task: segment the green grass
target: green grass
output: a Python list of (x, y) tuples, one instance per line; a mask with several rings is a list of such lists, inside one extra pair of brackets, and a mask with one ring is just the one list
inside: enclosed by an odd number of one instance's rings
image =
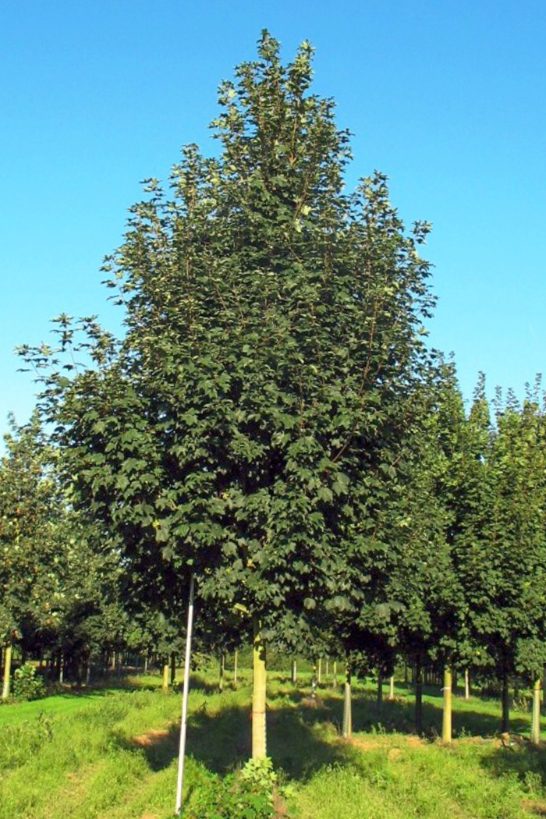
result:
[[(276, 673), (269, 686), (268, 738), (270, 755), (283, 785), (282, 815), (304, 819), (403, 819), (410, 817), (505, 818), (546, 815), (546, 751), (521, 742), (506, 750), (492, 739), (498, 727), (499, 704), (490, 699), (455, 700), (454, 725), (458, 739), (448, 748), (433, 740), (441, 726), (441, 702), (438, 690), (427, 689), (424, 706), (425, 728), (429, 739), (422, 741), (411, 734), (412, 702), (410, 689), (397, 685), (395, 702), (377, 707), (373, 685), (356, 684), (354, 702), (355, 742), (346, 744), (339, 736), (342, 703), (340, 690), (323, 686), (313, 708), (306, 687), (292, 688), (285, 675)], [(127, 681), (123, 687), (111, 687), (0, 708), (0, 819), (77, 819), (165, 819), (173, 813), (180, 696), (157, 691), (159, 677)], [(194, 676), (191, 696), (186, 787), (186, 819), (207, 819), (206, 801), (219, 793), (223, 779), (242, 765), (250, 752), (250, 679), (247, 671), (240, 687), (218, 694), (215, 689), (216, 670)], [(529, 731), (529, 713), (514, 712), (513, 727), (522, 732)], [(299, 685), (310, 682), (308, 672)]]

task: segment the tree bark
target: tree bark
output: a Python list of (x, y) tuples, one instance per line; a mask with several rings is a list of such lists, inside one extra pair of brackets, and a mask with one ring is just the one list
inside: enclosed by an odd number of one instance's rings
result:
[(541, 708), (540, 704), (541, 696), (541, 680), (539, 678), (534, 681), (533, 692), (532, 718), (531, 727), (531, 737), (530, 737), (532, 744), (538, 746), (540, 743), (540, 716)]
[(444, 669), (443, 690), (443, 708), (442, 731), (442, 742), (449, 744), (452, 740), (452, 672), (450, 666), (446, 665)]
[(394, 699), (394, 675), (391, 675), (389, 681), (389, 693), (388, 697), (389, 701), (393, 701)]
[(296, 685), (297, 679), (297, 661), (293, 658), (291, 665), (291, 681), (293, 685)]
[(218, 688), (220, 693), (222, 693), (224, 689), (225, 669), (225, 652), (222, 651), (220, 656), (219, 669), (219, 681)]
[(344, 697), (343, 720), (342, 731), (343, 737), (348, 739), (352, 737), (352, 707), (351, 684), (351, 669), (349, 663), (347, 663), (346, 670), (346, 676), (344, 688)]
[(163, 667), (162, 684), (162, 690), (165, 692), (169, 690), (170, 667), (168, 663), (164, 663)]
[(502, 688), (501, 703), (502, 707), (501, 730), (504, 733), (508, 733), (510, 728), (510, 708), (508, 676), (504, 671), (502, 679)]
[(318, 657), (317, 670), (317, 684), (321, 686), (322, 670), (322, 658)]
[(377, 705), (379, 710), (383, 709), (382, 708), (383, 702), (383, 678), (381, 673), (378, 673), (377, 682)]
[(254, 627), (253, 652), (253, 688), (252, 711), (252, 759), (258, 759), (265, 758), (267, 754), (266, 725), (266, 656), (265, 645), (260, 635), (259, 625), (255, 622)]
[(13, 649), (11, 641), (4, 649), (4, 665), (3, 678), (2, 699), (7, 700), (10, 694), (11, 673), (12, 657), (12, 653)]
[(176, 655), (173, 651), (170, 656), (170, 684), (174, 687), (176, 680)]
[(464, 674), (464, 681), (465, 691), (464, 696), (465, 700), (469, 700), (470, 698), (470, 681), (469, 672), (468, 668), (466, 668)]
[(414, 668), (415, 696), (415, 728), (418, 735), (422, 735), (423, 731), (423, 723), (422, 700), (423, 689), (422, 670), (420, 661), (417, 661)]

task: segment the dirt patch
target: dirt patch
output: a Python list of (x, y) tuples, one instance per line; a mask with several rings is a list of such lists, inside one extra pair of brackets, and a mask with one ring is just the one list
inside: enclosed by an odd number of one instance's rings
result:
[[(155, 729), (151, 729), (150, 731), (132, 738), (132, 743), (140, 747), (150, 747), (162, 743), (172, 735), (169, 729), (163, 729), (159, 730)], [(155, 819), (155, 817), (149, 816), (145, 819)]]
[(522, 808), (527, 811), (538, 816), (546, 816), (546, 803), (536, 800), (529, 800), (525, 799), (527, 800), (522, 800)]
[(288, 811), (286, 805), (283, 800), (278, 791), (274, 790), (273, 795), (273, 805), (274, 815), (275, 819), (288, 819)]
[[(377, 749), (385, 747), (386, 743), (385, 741), (388, 737), (382, 738), (374, 738), (370, 739), (352, 738), (346, 741), (347, 743), (356, 747), (364, 751)], [(409, 735), (403, 738), (397, 738), (398, 745), (390, 749), (390, 751), (397, 750), (401, 752), (400, 746), (411, 747), (423, 747), (426, 741), (415, 735)]]
[(300, 702), (300, 705), (307, 708), (317, 709), (318, 708), (324, 708), (324, 701), (320, 697), (315, 695), (316, 696), (310, 696), (302, 698)]

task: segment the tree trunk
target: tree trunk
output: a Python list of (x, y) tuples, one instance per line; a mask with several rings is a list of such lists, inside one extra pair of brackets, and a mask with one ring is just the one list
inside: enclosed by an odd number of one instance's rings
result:
[(446, 665), (444, 669), (443, 702), (442, 738), (442, 742), (450, 744), (452, 740), (452, 672), (450, 666)]
[(337, 661), (333, 661), (333, 686), (337, 688)]
[(503, 673), (502, 682), (502, 691), (501, 700), (502, 708), (501, 731), (508, 734), (510, 726), (510, 709), (508, 676), (507, 673)]
[(258, 624), (254, 623), (253, 653), (253, 688), (252, 711), (252, 759), (258, 759), (265, 758), (267, 754), (266, 731), (266, 658), (265, 644), (261, 638)]
[(330, 659), (326, 658), (325, 663), (325, 674), (327, 680), (329, 676), (329, 660)]
[(465, 691), (464, 696), (465, 700), (469, 700), (470, 698), (470, 681), (469, 672), (468, 668), (466, 668), (464, 674), (464, 681)]
[(60, 650), (59, 657), (59, 673), (58, 675), (59, 683), (62, 684), (64, 683), (64, 671), (65, 663), (64, 652)]
[(224, 689), (225, 667), (225, 652), (222, 651), (220, 656), (219, 669), (219, 681), (218, 688), (220, 693), (222, 693)]
[(352, 737), (352, 708), (351, 685), (351, 671), (349, 663), (347, 663), (346, 670), (346, 678), (344, 688), (344, 697), (343, 720), (342, 729), (343, 737), (348, 739)]
[(321, 686), (322, 670), (322, 660), (319, 656), (317, 668), (317, 684)]
[(144, 660), (144, 674), (147, 674), (148, 670), (148, 666), (149, 660), (148, 655), (145, 655)]
[(291, 681), (293, 685), (296, 685), (297, 679), (297, 661), (293, 658), (291, 665)]
[(408, 668), (407, 663), (404, 663), (404, 684), (407, 685), (408, 683)]
[(11, 671), (12, 657), (12, 651), (13, 649), (11, 641), (4, 649), (4, 663), (3, 680), (2, 699), (7, 700), (10, 694)]
[(422, 670), (420, 661), (416, 662), (414, 670), (415, 694), (415, 728), (418, 735), (422, 735), (423, 731), (423, 722), (422, 699), (423, 689)]
[(382, 708), (383, 702), (383, 678), (381, 673), (379, 673), (377, 679), (377, 704), (379, 712)]
[(173, 651), (170, 656), (170, 686), (174, 687), (176, 680), (176, 655)]
[(234, 663), (233, 676), (233, 680), (234, 684), (237, 684), (238, 678), (238, 650), (236, 649), (234, 653)]
[(162, 690), (165, 692), (168, 691), (169, 687), (170, 668), (168, 663), (163, 664), (162, 686)]
[(117, 655), (116, 651), (112, 651), (111, 661), (111, 665), (110, 667), (112, 672), (115, 672), (117, 667)]
[(388, 697), (389, 701), (393, 701), (394, 699), (394, 675), (391, 675), (389, 681), (389, 693)]
[(533, 690), (532, 720), (531, 725), (531, 743), (537, 746), (540, 744), (540, 710), (541, 688), (541, 679), (536, 679), (534, 683)]

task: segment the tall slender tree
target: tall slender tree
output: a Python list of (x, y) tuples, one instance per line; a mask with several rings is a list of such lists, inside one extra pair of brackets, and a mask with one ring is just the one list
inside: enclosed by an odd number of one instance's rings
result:
[[(258, 59), (237, 67), (235, 81), (221, 84), (221, 113), (212, 125), (221, 147), (218, 158), (205, 159), (194, 145), (187, 148), (171, 176), (170, 196), (155, 179), (147, 183), (148, 198), (133, 208), (124, 244), (106, 263), (108, 282), (125, 308), (126, 335), (118, 344), (91, 319), (82, 322), (90, 365), (72, 376), (55, 363), (60, 357), (46, 348), (23, 351), (38, 364), (52, 364), (41, 404), (54, 426), (80, 497), (117, 534), (128, 570), (144, 578), (170, 578), (168, 595), (184, 599), (190, 574), (194, 574), (201, 603), (213, 607), (218, 625), (237, 608), (253, 624), (256, 679), (253, 755), (265, 755), (265, 644), (271, 638), (294, 641), (325, 596), (333, 609), (346, 607), (348, 592), (337, 584), (351, 549), (365, 548), (379, 494), (371, 490), (395, 471), (401, 415), (398, 403), (425, 364), (421, 323), (433, 304), (427, 286), (429, 266), (417, 253), (429, 227), (419, 222), (409, 236), (389, 200), (385, 176), (375, 173), (350, 198), (343, 191), (345, 165), (349, 157), (348, 134), (336, 128), (333, 102), (310, 93), (312, 48), (305, 42), (290, 65), (281, 64), (278, 42), (265, 31), (258, 44)], [(77, 327), (65, 315), (59, 318), (60, 348), (74, 346)]]

